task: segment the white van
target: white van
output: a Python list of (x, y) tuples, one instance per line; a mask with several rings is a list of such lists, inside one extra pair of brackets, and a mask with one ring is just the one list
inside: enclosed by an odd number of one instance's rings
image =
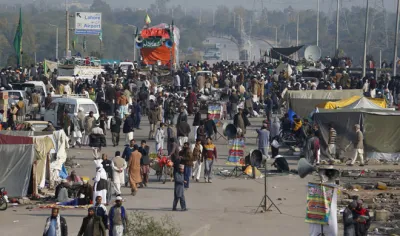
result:
[(99, 117), (99, 111), (96, 103), (91, 100), (84, 95), (71, 95), (65, 96), (54, 99), (45, 112), (44, 117), (44, 121), (51, 121), (55, 127), (60, 127), (60, 122), (62, 117), (65, 110), (71, 118), (75, 113), (78, 113), (78, 108), (83, 108), (86, 115), (88, 115), (90, 111), (93, 111), (94, 116), (97, 120)]

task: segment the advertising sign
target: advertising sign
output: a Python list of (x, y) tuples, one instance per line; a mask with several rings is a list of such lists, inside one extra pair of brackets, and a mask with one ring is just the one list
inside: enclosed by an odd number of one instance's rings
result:
[(98, 35), (101, 33), (102, 29), (102, 23), (101, 19), (102, 17), (102, 13), (84, 12), (76, 12), (75, 15), (75, 34), (84, 35)]
[(307, 207), (306, 212), (306, 218), (305, 222), (309, 223), (327, 225), (329, 220), (330, 211), (334, 189), (333, 187), (320, 184), (309, 183), (308, 186)]

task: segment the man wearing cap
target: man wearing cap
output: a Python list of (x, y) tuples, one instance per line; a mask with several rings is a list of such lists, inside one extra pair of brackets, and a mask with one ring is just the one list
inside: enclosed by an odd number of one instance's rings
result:
[(349, 164), (350, 166), (354, 165), (356, 160), (357, 160), (357, 156), (360, 160), (360, 166), (364, 166), (364, 160), (363, 155), (364, 151), (363, 140), (363, 134), (360, 129), (360, 125), (358, 124), (357, 123), (354, 127), (356, 135), (354, 142), (353, 140), (354, 145), (355, 153), (353, 158), (350, 164)]
[(95, 215), (95, 209), (91, 206), (88, 210), (88, 214), (85, 218), (84, 216), (81, 227), (78, 233), (78, 236), (106, 236), (106, 229), (101, 218), (101, 217)]
[(101, 196), (97, 196), (96, 199), (96, 201), (93, 207), (95, 212), (95, 215), (101, 218), (106, 229), (108, 229), (108, 211), (105, 205), (103, 204), (102, 203), (102, 198)]
[(124, 235), (127, 223), (127, 216), (125, 208), (122, 205), (122, 199), (121, 195), (116, 197), (115, 205), (110, 209), (109, 220), (109, 236), (122, 236)]
[(175, 211), (178, 209), (176, 209), (178, 202), (179, 200), (180, 202), (180, 203), (182, 211), (186, 211), (187, 210), (186, 205), (184, 194), (184, 185), (186, 182), (184, 179), (184, 174), (183, 176), (185, 166), (183, 165), (179, 165), (179, 171), (174, 174), (174, 183), (175, 181), (174, 188), (174, 192), (173, 209), (171, 210)]

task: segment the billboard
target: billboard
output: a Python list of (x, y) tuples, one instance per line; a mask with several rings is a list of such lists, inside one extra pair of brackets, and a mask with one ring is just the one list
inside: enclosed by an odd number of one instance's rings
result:
[(76, 12), (75, 15), (75, 34), (84, 35), (99, 35), (102, 29), (101, 21), (102, 15), (101, 13), (87, 12)]

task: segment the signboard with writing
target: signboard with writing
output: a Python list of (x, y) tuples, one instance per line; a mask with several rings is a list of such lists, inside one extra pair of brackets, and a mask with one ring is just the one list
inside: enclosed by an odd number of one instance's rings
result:
[(147, 38), (143, 40), (143, 48), (156, 48), (162, 46), (162, 40), (160, 39), (153, 39)]
[(75, 15), (75, 34), (84, 35), (98, 35), (101, 33), (102, 27), (102, 22), (101, 17), (102, 19), (102, 13), (86, 12), (76, 12)]

